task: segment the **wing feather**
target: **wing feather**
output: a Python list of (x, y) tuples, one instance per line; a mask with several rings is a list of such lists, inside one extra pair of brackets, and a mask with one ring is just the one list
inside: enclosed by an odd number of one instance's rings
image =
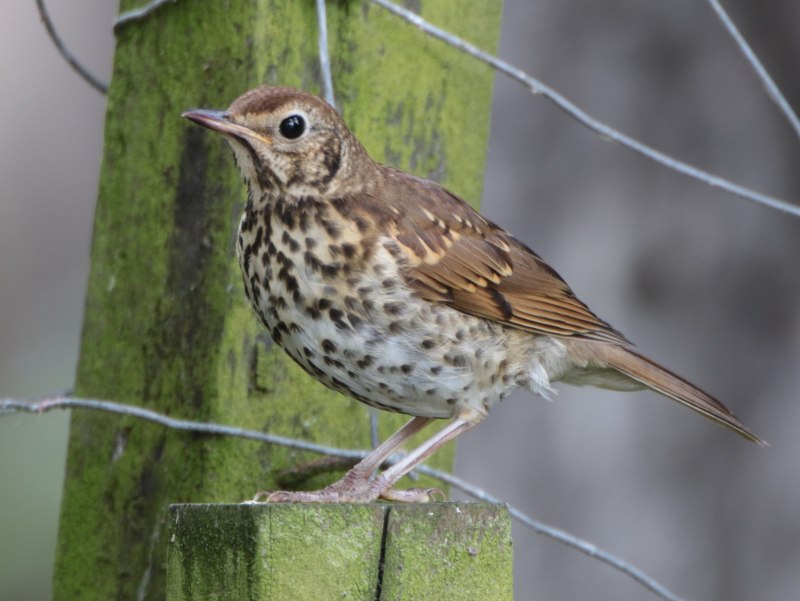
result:
[[(399, 182), (397, 177), (389, 179), (383, 189), (384, 199), (398, 210), (393, 210), (393, 235), (405, 257), (404, 272), (410, 285), (422, 296), (432, 301), (443, 302), (462, 312), (499, 322), (509, 327), (537, 333), (628, 343), (624, 337), (599, 318), (576, 297), (565, 281), (536, 254), (501, 228), (483, 218), (463, 201), (435, 183), (408, 177)], [(402, 202), (410, 194), (414, 194), (413, 202)]]

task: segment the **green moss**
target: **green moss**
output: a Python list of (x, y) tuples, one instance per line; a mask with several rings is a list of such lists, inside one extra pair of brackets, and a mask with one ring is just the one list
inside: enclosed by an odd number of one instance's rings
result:
[[(361, 404), (324, 389), (268, 344), (244, 299), (232, 243), (245, 192), (225, 143), (179, 118), (190, 107), (223, 107), (245, 90), (265, 82), (319, 91), (315, 12), (312, 3), (251, 0), (243, 2), (168, 3), (145, 20), (119, 31), (110, 91), (81, 350), (75, 385), (77, 395), (127, 402), (186, 418), (215, 421), (348, 447), (368, 446), (367, 411)], [(167, 504), (178, 501), (237, 501), (274, 484), (277, 472), (313, 456), (246, 441), (175, 432), (129, 418), (76, 411), (73, 415), (54, 584), (54, 599), (164, 598)], [(439, 179), (475, 203), (480, 195), (493, 73), (374, 6), (354, 1), (328, 3), (334, 75), (338, 101), (347, 120), (376, 158)], [(464, 0), (454, 9), (451, 2), (425, 3), (422, 14), (491, 50), (496, 44), (500, 3)], [(403, 416), (381, 416), (381, 431), (384, 436), (404, 422)], [(433, 465), (448, 466), (453, 457), (451, 448), (433, 458)], [(313, 487), (336, 478), (335, 473), (304, 483)], [(120, 11), (138, 6), (138, 0), (123, 0)]]
[(169, 601), (268, 599), (360, 600), (373, 601), (380, 563), (385, 506), (375, 505), (368, 506), (218, 505), (172, 506), (171, 519), (167, 593)]
[(179, 505), (170, 509), (167, 601), (267, 599), (290, 599), (388, 601), (414, 599), (490, 600), (503, 601), (512, 600), (512, 560), (509, 516), (506, 507), (484, 504), (438, 503), (419, 505)]
[(387, 525), (381, 601), (398, 601), (408, 599), (489, 599), (500, 601), (513, 599), (512, 554), (510, 523), (507, 508), (495, 505), (464, 503), (438, 503), (431, 505), (395, 505), (390, 511)]
[(263, 569), (259, 556), (259, 522), (257, 509), (246, 510), (246, 506), (205, 505), (195, 506), (191, 516), (186, 516), (180, 507), (173, 506), (170, 511), (170, 529), (168, 563), (170, 578), (167, 585), (168, 596), (173, 599), (196, 600), (215, 599), (224, 591), (237, 591), (237, 600), (258, 599), (257, 591)]

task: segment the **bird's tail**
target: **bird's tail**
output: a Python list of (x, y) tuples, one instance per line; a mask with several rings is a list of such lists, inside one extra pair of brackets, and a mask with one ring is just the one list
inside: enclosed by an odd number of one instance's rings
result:
[(619, 345), (605, 344), (599, 350), (605, 363), (611, 368), (655, 391), (675, 400), (715, 422), (728, 428), (745, 438), (762, 446), (767, 444), (753, 433), (720, 402), (684, 379), (649, 359), (628, 348)]

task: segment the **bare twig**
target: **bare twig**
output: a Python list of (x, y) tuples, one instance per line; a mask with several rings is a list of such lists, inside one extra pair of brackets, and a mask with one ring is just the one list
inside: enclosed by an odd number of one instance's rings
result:
[(312, 478), (320, 475), (346, 471), (353, 467), (357, 463), (356, 459), (325, 456), (301, 464), (292, 466), (279, 472), (275, 477), (276, 484), (281, 488), (289, 489), (297, 487)]
[(102, 82), (92, 74), (68, 51), (60, 37), (56, 31), (45, 5), (44, 0), (36, 0), (36, 4), (42, 21), (50, 38), (61, 55), (73, 69), (89, 84), (102, 94), (106, 94), (108, 89), (108, 85)]
[(375, 3), (412, 24), (428, 34), (487, 64), (526, 86), (534, 94), (541, 95), (584, 126), (608, 140), (612, 141), (673, 170), (756, 203), (796, 216), (800, 218), (800, 207), (783, 200), (772, 197), (739, 185), (673, 158), (638, 141), (616, 130), (592, 117), (553, 89), (529, 75), (520, 69), (429, 23), (413, 12), (386, 0), (370, 0)]
[[(535, 520), (515, 507), (506, 504), (512, 517), (537, 533), (546, 536), (581, 552), (608, 565), (632, 578), (659, 597), (667, 601), (681, 601), (681, 599), (635, 566), (583, 539), (574, 536), (564, 531)], [(415, 468), (422, 474), (430, 476), (450, 485), (479, 500), (490, 503), (503, 503), (503, 501), (481, 489), (448, 473), (422, 465)]]
[[(534, 94), (544, 97), (581, 124), (608, 140), (619, 144), (651, 160), (677, 172), (755, 203), (795, 216), (800, 218), (800, 206), (759, 192), (740, 185), (678, 160), (639, 141), (607, 125), (591, 116), (558, 92), (514, 66), (480, 49), (460, 38), (429, 23), (413, 12), (386, 0), (370, 0), (374, 3), (402, 18), (428, 34), (487, 64), (524, 85)], [(144, 7), (121, 14), (115, 22), (115, 31), (125, 24), (143, 18), (165, 3), (173, 0), (153, 0)], [(332, 90), (332, 84), (328, 88), (328, 82), (324, 81), (327, 101), (332, 100), (327, 95), (327, 89)], [(320, 62), (325, 59), (320, 48)], [(320, 32), (320, 47), (322, 44), (322, 26)], [(323, 79), (327, 76), (323, 65)], [(317, 0), (318, 7), (324, 0)], [(768, 85), (768, 92), (774, 93)]]
[(316, 0), (316, 5), (318, 21), (318, 43), (320, 63), (323, 83), (324, 98), (331, 106), (335, 107), (335, 101), (328, 44), (326, 0)]
[[(10, 399), (0, 399), (0, 415), (20, 411), (34, 413), (41, 413), (56, 409), (86, 408), (135, 417), (173, 429), (217, 435), (238, 437), (351, 460), (359, 460), (367, 455), (368, 451), (340, 449), (276, 435), (217, 424), (172, 418), (157, 412), (130, 405), (110, 401), (47, 395), (49, 397), (34, 401)], [(537, 532), (573, 548), (614, 568), (635, 580), (666, 601), (682, 601), (678, 597), (636, 567), (582, 539), (533, 519), (514, 507), (509, 506), (509, 513), (526, 526)], [(502, 501), (479, 488), (451, 474), (423, 465), (415, 469), (421, 473), (439, 480), (479, 500), (491, 503), (502, 503)], [(401, 454), (397, 454), (386, 462), (391, 463), (398, 460)]]
[(378, 415), (377, 410), (372, 407), (368, 407), (369, 412), (370, 428), (370, 440), (371, 448), (376, 448), (379, 444), (378, 419)]
[(51, 397), (34, 402), (29, 402), (11, 399), (0, 399), (0, 414), (15, 411), (22, 411), (34, 413), (41, 413), (56, 409), (84, 408), (131, 416), (177, 430), (197, 432), (215, 435), (231, 436), (260, 441), (299, 450), (340, 457), (360, 459), (366, 456), (367, 452), (344, 450), (290, 438), (218, 424), (200, 422), (175, 418), (143, 408), (110, 401), (78, 398)]
[(769, 96), (776, 104), (793, 127), (796, 133), (800, 138), (800, 119), (790, 106), (788, 102), (742, 35), (720, 3), (716, 0), (707, 0), (710, 4), (727, 30), (734, 39), (743, 54), (761, 80)]
[(149, 3), (141, 7), (127, 11), (118, 15), (113, 24), (113, 29), (115, 33), (118, 33), (121, 28), (130, 23), (147, 17), (168, 2), (174, 2), (177, 0), (152, 0)]
[[(323, 87), (323, 96), (330, 105), (335, 107), (335, 102), (328, 45), (326, 5), (326, 0), (316, 0), (316, 5), (318, 21), (318, 44)], [(165, 4), (177, 0), (153, 0), (140, 8), (130, 10), (120, 14), (114, 22), (114, 31), (117, 32), (126, 25), (145, 18), (149, 16)]]

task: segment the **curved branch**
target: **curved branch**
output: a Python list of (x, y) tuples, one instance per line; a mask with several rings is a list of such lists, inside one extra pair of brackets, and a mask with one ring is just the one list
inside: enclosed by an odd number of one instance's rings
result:
[(316, 0), (316, 5), (318, 21), (318, 44), (321, 72), (322, 74), (324, 98), (331, 106), (335, 107), (335, 101), (328, 44), (327, 19), (326, 4), (325, 0)]
[(35, 0), (42, 21), (49, 36), (61, 55), (73, 69), (89, 84), (102, 94), (106, 94), (108, 90), (108, 85), (102, 82), (87, 70), (67, 49), (55, 29), (43, 0)]
[(612, 128), (591, 116), (558, 92), (524, 72), (520, 69), (429, 23), (413, 12), (386, 0), (370, 0), (407, 21), (429, 35), (440, 40), (485, 63), (524, 85), (534, 94), (542, 96), (581, 124), (598, 134), (603, 138), (621, 145), (668, 168), (761, 205), (795, 216), (800, 218), (800, 206), (752, 190), (678, 160)]
[[(41, 413), (56, 409), (84, 408), (131, 416), (167, 427), (172, 429), (243, 438), (265, 442), (299, 450), (308, 451), (334, 457), (359, 460), (367, 456), (367, 451), (341, 449), (276, 435), (212, 423), (199, 422), (174, 418), (143, 408), (110, 401), (49, 395), (49, 397), (30, 401), (11, 399), (0, 399), (0, 414), (19, 412)], [(638, 568), (614, 555), (599, 548), (594, 544), (561, 530), (535, 520), (516, 508), (509, 506), (510, 515), (537, 533), (547, 536), (606, 564), (632, 578), (665, 601), (680, 601), (682, 600)], [(451, 474), (424, 465), (416, 467), (416, 471), (442, 481), (481, 501), (498, 504), (503, 502), (480, 488)], [(386, 463), (399, 461), (402, 454), (395, 454)]]
[(138, 8), (127, 11), (118, 15), (113, 24), (113, 31), (116, 33), (123, 27), (128, 24), (144, 18), (155, 12), (159, 8), (168, 2), (173, 2), (176, 0), (152, 0), (148, 4)]
[(779, 108), (794, 129), (796, 134), (800, 137), (800, 120), (764, 67), (720, 3), (716, 0), (708, 0), (726, 29), (734, 39), (743, 54), (761, 80), (769, 96)]

